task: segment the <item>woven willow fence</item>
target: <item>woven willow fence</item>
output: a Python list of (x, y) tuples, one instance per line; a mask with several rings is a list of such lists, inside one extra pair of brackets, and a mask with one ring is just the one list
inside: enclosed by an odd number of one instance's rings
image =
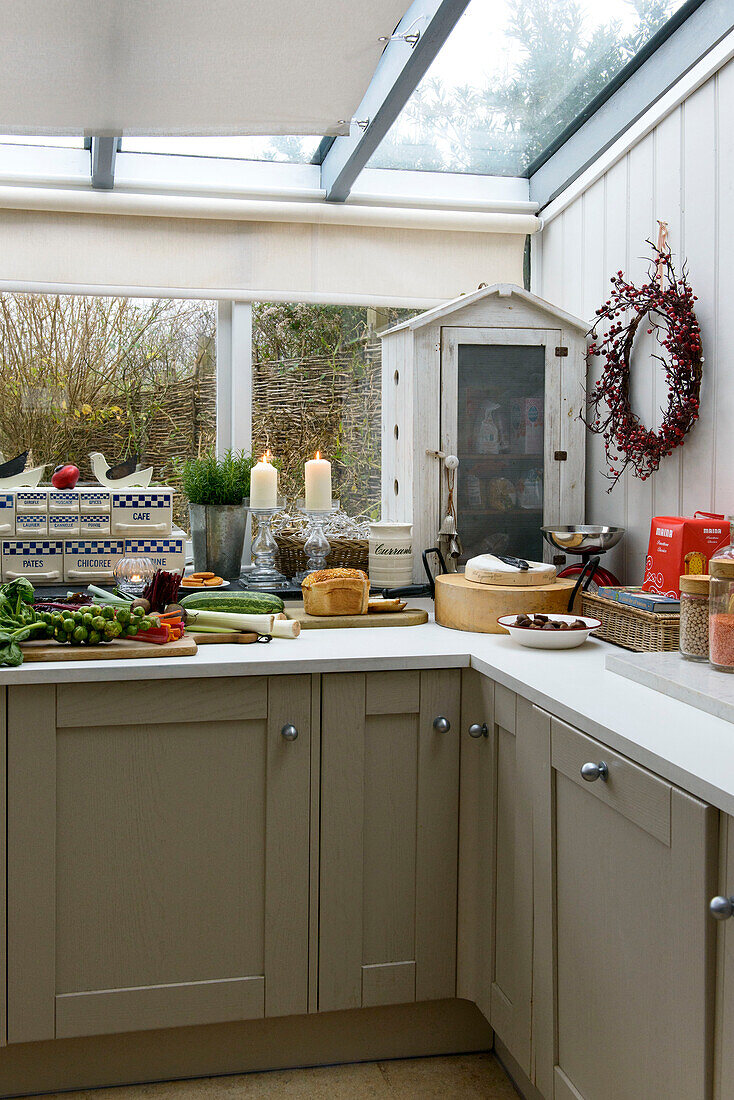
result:
[(290, 502), (303, 496), (303, 462), (318, 450), (332, 461), (334, 495), (340, 499), (342, 507), (353, 516), (377, 511), (380, 500), (381, 397), (380, 345), (369, 344), (351, 353), (328, 356), (254, 363), (253, 369), (253, 452), (260, 455), (267, 447), (281, 460), (281, 490)]

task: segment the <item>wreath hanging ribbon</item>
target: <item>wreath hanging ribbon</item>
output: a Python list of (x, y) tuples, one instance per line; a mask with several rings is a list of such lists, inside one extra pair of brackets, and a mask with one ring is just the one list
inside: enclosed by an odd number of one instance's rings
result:
[[(667, 245), (667, 225), (661, 222), (657, 247), (649, 240), (653, 255), (648, 282), (638, 288), (625, 279), (621, 269), (610, 279), (613, 286), (610, 296), (596, 312), (597, 319), (588, 334), (592, 339), (588, 354), (603, 359), (602, 375), (587, 395), (587, 412), (583, 418), (589, 431), (603, 436), (609, 470), (610, 492), (628, 467), (641, 480), (647, 480), (659, 467), (662, 460), (680, 446), (698, 418), (703, 359), (700, 330), (693, 303), (697, 300), (688, 282), (686, 267), (677, 277)], [(667, 355), (652, 355), (664, 368), (668, 390), (668, 398), (660, 428), (655, 430), (646, 427), (630, 406), (630, 358), (636, 334), (643, 322)]]

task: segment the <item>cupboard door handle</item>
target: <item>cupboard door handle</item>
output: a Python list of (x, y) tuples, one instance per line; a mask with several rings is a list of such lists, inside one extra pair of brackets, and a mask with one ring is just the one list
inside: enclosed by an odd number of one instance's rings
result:
[(717, 896), (712, 899), (709, 906), (710, 913), (713, 918), (721, 921), (729, 919), (734, 915), (734, 897)]
[(479, 724), (475, 723), (469, 726), (469, 735), (473, 738), (489, 737), (489, 733), (488, 728), (486, 723)]
[(295, 741), (298, 737), (298, 730), (293, 724), (287, 724), (282, 727), (281, 732), (283, 739), (289, 742)]
[(445, 733), (449, 732), (451, 728), (451, 724), (449, 720), (442, 716), (437, 716), (433, 722), (433, 728), (439, 733)]
[(590, 762), (585, 763), (581, 766), (580, 773), (583, 779), (588, 782), (593, 782), (599, 779), (606, 782), (608, 778), (608, 765), (603, 761), (598, 763)]

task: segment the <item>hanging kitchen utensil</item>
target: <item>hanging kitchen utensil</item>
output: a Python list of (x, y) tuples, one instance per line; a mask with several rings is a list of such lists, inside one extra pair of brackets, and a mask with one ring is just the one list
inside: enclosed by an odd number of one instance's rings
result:
[(453, 455), (447, 455), (444, 460), (444, 465), (446, 470), (447, 488), (447, 511), (439, 531), (439, 539), (446, 548), (447, 554), (455, 564), (463, 554), (463, 547), (458, 531), (456, 507), (454, 495), (455, 489), (456, 471), (459, 465), (459, 459)]

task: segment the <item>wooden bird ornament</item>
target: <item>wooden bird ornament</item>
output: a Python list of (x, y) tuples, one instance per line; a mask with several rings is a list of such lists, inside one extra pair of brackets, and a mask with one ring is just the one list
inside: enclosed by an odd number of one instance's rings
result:
[(153, 475), (153, 467), (142, 470), (137, 470), (139, 456), (135, 455), (109, 466), (104, 456), (99, 452), (94, 452), (89, 455), (92, 471), (98, 482), (107, 489), (120, 489), (136, 487), (146, 488), (150, 485)]
[(26, 469), (26, 464), (29, 452), (26, 451), (5, 462), (4, 457), (0, 452), (0, 489), (4, 489), (20, 487), (35, 487), (39, 484), (45, 470), (46, 465)]

